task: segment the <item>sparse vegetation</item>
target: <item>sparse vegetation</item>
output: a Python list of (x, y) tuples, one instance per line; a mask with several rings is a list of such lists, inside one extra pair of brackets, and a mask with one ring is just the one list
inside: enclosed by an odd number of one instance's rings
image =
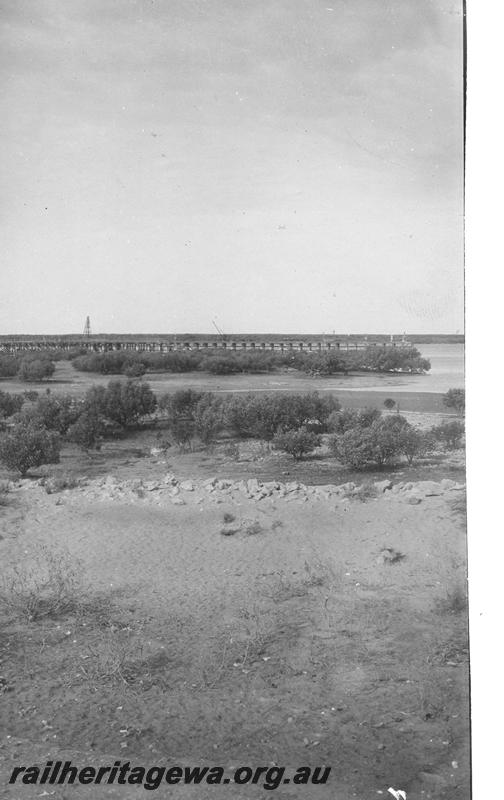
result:
[(9, 482), (2, 480), (0, 483), (0, 506), (3, 506), (7, 505), (9, 492), (10, 491)]
[(23, 618), (30, 622), (49, 617), (53, 618), (70, 613), (77, 613), (82, 606), (85, 598), (81, 576), (78, 563), (66, 551), (39, 545), (31, 563), (11, 567), (4, 573), (0, 587), (0, 603), (8, 613), (18, 618)]
[[(0, 511), (8, 533), (1, 545), (10, 560), (21, 556), (20, 579), (8, 567), (0, 604), (2, 622), (0, 691), (12, 737), (27, 737), (43, 715), (42, 738), (56, 736), (61, 748), (86, 750), (92, 740), (95, 753), (120, 752), (135, 758), (159, 751), (186, 752), (188, 741), (206, 757), (215, 758), (213, 744), (239, 764), (252, 747), (258, 758), (268, 757), (273, 742), (277, 760), (289, 756), (337, 763), (336, 753), (346, 752), (345, 771), (358, 772), (367, 795), (393, 777), (395, 768), (412, 783), (420, 763), (431, 763), (438, 742), (445, 741), (443, 752), (463, 766), (455, 742), (464, 737), (464, 699), (455, 694), (466, 678), (467, 652), (460, 634), (467, 610), (462, 592), (451, 592), (463, 579), (444, 578), (447, 598), (431, 599), (442, 568), (439, 558), (423, 559), (421, 571), (414, 564), (442, 538), (444, 553), (461, 544), (455, 529), (464, 523), (450, 508), (462, 503), (462, 492), (445, 489), (444, 500), (423, 498), (418, 508), (407, 505), (409, 481), (459, 479), (461, 454), (443, 456), (439, 447), (426, 465), (430, 434), (408, 424), (401, 415), (377, 409), (345, 410), (324, 395), (284, 393), (229, 396), (193, 391), (161, 398), (152, 424), (141, 425), (150, 413), (125, 426), (109, 418), (104, 386), (74, 405), (79, 416), (67, 427), (52, 394), (26, 399), (19, 416), (58, 434), (63, 445), (71, 440), (86, 449), (103, 444), (101, 455), (89, 460), (69, 445), (62, 466), (42, 482), (5, 484), (13, 499)], [(56, 537), (81, 555), (97, 585), (83, 585), (81, 565), (69, 558), (77, 583), (63, 577), (53, 591), (46, 563), (33, 541), (48, 536), (47, 525), (38, 530), (31, 520), (46, 513)], [(368, 475), (355, 474), (350, 464), (334, 462), (326, 444), (355, 432), (372, 436), (371, 458), (363, 463)], [(297, 461), (271, 453), (271, 445), (300, 430), (322, 442), (316, 458)], [(114, 583), (123, 593), (113, 609), (90, 611), (91, 590)], [(23, 540), (14, 538), (20, 512), (33, 502)], [(194, 453), (163, 452), (178, 432)], [(70, 492), (85, 471), (89, 476), (82, 492)], [(319, 547), (335, 560), (327, 564), (313, 557)], [(380, 463), (394, 465), (394, 475), (378, 474)], [(383, 478), (393, 478), (394, 486), (382, 491)], [(407, 725), (418, 732), (414, 737), (402, 735)], [(6, 432), (20, 420), (6, 417)], [(422, 536), (406, 520), (417, 518)], [(98, 542), (103, 542), (103, 557), (95, 555)], [(137, 465), (134, 460), (147, 453), (152, 455)], [(401, 746), (401, 764), (397, 763), (397, 741)], [(201, 443), (216, 446), (203, 452)]]

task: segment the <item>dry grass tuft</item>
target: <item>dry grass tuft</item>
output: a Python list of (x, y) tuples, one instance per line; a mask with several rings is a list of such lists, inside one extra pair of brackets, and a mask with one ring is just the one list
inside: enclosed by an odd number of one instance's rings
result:
[(46, 546), (39, 546), (34, 554), (32, 563), (18, 565), (7, 570), (0, 585), (0, 605), (13, 616), (31, 621), (73, 613), (79, 613), (85, 603), (84, 588), (82, 582), (80, 565), (71, 559), (69, 554), (62, 550), (52, 549)]
[(466, 612), (468, 607), (468, 596), (466, 586), (461, 583), (458, 583), (446, 592), (446, 596), (437, 600), (436, 605), (436, 610), (442, 614), (461, 614)]

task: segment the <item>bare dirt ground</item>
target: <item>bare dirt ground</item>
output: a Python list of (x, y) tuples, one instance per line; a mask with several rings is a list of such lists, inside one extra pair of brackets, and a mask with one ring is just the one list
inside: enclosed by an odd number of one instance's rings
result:
[[(154, 430), (125, 441), (106, 445), (102, 454), (89, 459), (70, 450), (49, 474), (83, 478), (75, 488), (49, 494), (37, 480), (15, 481), (0, 512), (0, 553), (6, 578), (0, 628), (0, 688), (4, 719), (0, 758), (6, 775), (14, 765), (69, 758), (80, 764), (106, 764), (117, 758), (148, 765), (159, 763), (216, 764), (230, 768), (242, 765), (330, 765), (333, 771), (327, 786), (282, 786), (272, 793), (278, 798), (369, 798), (387, 796), (388, 786), (405, 790), (411, 798), (469, 798), (469, 733), (467, 615), (465, 604), (466, 552), (462, 452), (409, 470), (353, 476), (321, 458), (298, 464), (253, 444), (233, 455), (225, 442), (212, 453), (165, 453)], [(75, 797), (138, 797), (146, 792), (136, 787), (5, 787), (6, 798), (51, 796), (58, 800)], [(67, 607), (38, 615), (26, 611), (26, 588), (33, 576), (65, 576)], [(264, 798), (273, 794), (260, 787), (168, 787), (156, 790), (162, 798)], [(373, 484), (389, 477), (393, 485), (386, 490)]]

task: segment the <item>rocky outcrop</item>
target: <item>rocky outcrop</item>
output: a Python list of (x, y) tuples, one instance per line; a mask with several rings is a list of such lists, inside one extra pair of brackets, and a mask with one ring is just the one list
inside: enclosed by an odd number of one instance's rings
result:
[[(353, 481), (342, 484), (309, 485), (296, 481), (283, 482), (277, 481), (262, 482), (256, 478), (234, 480), (212, 477), (199, 482), (195, 480), (178, 479), (172, 472), (157, 480), (144, 480), (138, 479), (120, 480), (111, 475), (99, 479), (79, 482), (75, 488), (67, 490), (93, 500), (151, 503), (179, 506), (190, 504), (234, 502), (246, 499), (259, 503), (279, 500), (286, 503), (331, 502), (337, 505), (358, 499), (372, 502), (381, 499), (417, 505), (430, 499), (460, 491), (466, 486), (449, 479), (437, 481), (398, 482), (394, 484), (390, 478), (370, 484), (357, 485)], [(38, 486), (35, 482), (22, 480), (13, 485), (20, 490)]]

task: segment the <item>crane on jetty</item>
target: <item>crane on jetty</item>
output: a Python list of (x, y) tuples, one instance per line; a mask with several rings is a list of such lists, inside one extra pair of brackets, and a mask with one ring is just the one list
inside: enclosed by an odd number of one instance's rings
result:
[(223, 331), (221, 329), (213, 319), (212, 323), (215, 328), (220, 336), (222, 342), (226, 342), (227, 338)]

